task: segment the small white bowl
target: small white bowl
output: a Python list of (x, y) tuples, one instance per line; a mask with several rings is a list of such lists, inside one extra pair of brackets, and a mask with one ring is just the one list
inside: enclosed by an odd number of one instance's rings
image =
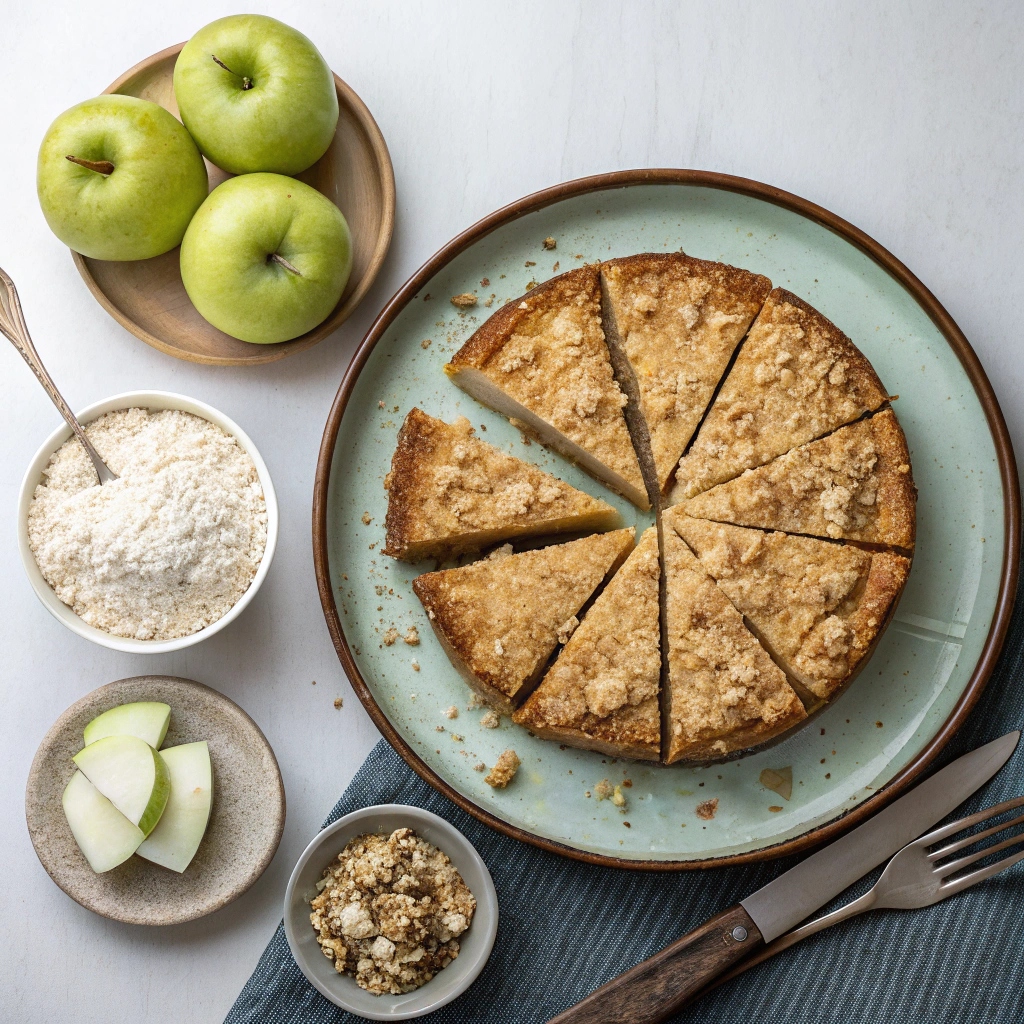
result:
[[(291, 951), (304, 976), (332, 1003), (354, 1014), (374, 1020), (403, 1020), (418, 1017), (439, 1009), (466, 991), (483, 970), (495, 942), (498, 920), (498, 898), (489, 871), (473, 845), (449, 822), (426, 810), (409, 805), (387, 804), (364, 808), (344, 816), (320, 832), (307, 847), (296, 864), (287, 887), (284, 905), (284, 928)], [(353, 977), (337, 973), (331, 960), (323, 955), (310, 922), (309, 901), (317, 895), (316, 886), (325, 869), (354, 837), (368, 833), (387, 835), (401, 827), (409, 827), (449, 857), (478, 902), (470, 927), (459, 939), (460, 951), (458, 957), (417, 990), (403, 995), (374, 995), (359, 987)]]
[(37, 486), (43, 479), (43, 471), (51, 457), (73, 433), (66, 424), (54, 431), (36, 453), (22, 481), (18, 510), (18, 543), (23, 563), (30, 582), (38, 598), (51, 614), (75, 633), (102, 646), (123, 652), (155, 654), (176, 651), (196, 644), (218, 632), (240, 615), (259, 589), (269, 570), (276, 546), (279, 522), (276, 494), (266, 465), (252, 441), (231, 419), (209, 405), (181, 395), (158, 391), (135, 391), (116, 395), (87, 407), (77, 415), (83, 426), (108, 412), (132, 408), (144, 408), (155, 411), (171, 409), (185, 411), (212, 422), (234, 438), (253, 460), (264, 494), (267, 512), (267, 543), (261, 562), (249, 587), (234, 606), (215, 622), (194, 634), (169, 640), (140, 640), (116, 636), (88, 624), (59, 599), (40, 571), (30, 547), (27, 526), (28, 510)]

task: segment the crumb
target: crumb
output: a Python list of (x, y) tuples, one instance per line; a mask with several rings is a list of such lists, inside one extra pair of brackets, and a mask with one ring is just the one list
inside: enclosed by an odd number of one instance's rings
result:
[(490, 282), (488, 278), (484, 276), (480, 282), (481, 287), (485, 287), (489, 286)]
[(476, 305), (478, 300), (476, 294), (467, 292), (452, 296), (450, 300), (453, 305), (460, 309), (469, 308)]
[(411, 693), (409, 694), (410, 700), (414, 701), (417, 699), (418, 695), (417, 693)]
[(596, 785), (594, 791), (598, 801), (602, 801), (611, 797), (613, 790), (611, 785), (607, 779), (604, 779)]
[(558, 627), (556, 631), (557, 640), (559, 644), (565, 645), (569, 640), (579, 625), (579, 619), (574, 615)]
[(627, 778), (623, 780), (622, 785), (623, 788), (632, 788), (633, 784), (632, 780)]
[(768, 807), (769, 812), (776, 813), (781, 812), (784, 807), (776, 805), (772, 805)]
[(368, 525), (372, 522), (372, 518), (367, 510), (361, 515), (361, 520), (364, 525)]
[(875, 724), (877, 728), (883, 728), (883, 722), (877, 720)]
[(525, 267), (531, 267), (536, 265), (536, 262), (527, 260), (526, 262), (525, 260)]
[(391, 646), (398, 640), (399, 636), (398, 630), (392, 626), (384, 633), (383, 640), (385, 646)]
[(545, 250), (555, 250), (557, 245), (556, 239), (554, 237), (548, 236), (543, 241), (542, 245)]
[(485, 782), (494, 788), (505, 788), (513, 779), (521, 763), (519, 757), (513, 749), (507, 749), (499, 755), (498, 759), (491, 771), (485, 778)]
[(627, 807), (627, 801), (624, 795), (622, 794), (620, 786), (616, 785), (613, 790), (611, 798), (612, 804), (624, 812)]
[(429, 301), (432, 297), (430, 293), (428, 293), (424, 295), (424, 297), (423, 301)]
[(342, 573), (342, 579), (347, 581), (348, 579), (348, 578), (347, 574)]
[(474, 766), (473, 770), (481, 773), (486, 771), (487, 769), (486, 765), (481, 761)]
[(575, 259), (580, 260), (584, 259), (584, 255), (582, 254), (576, 254), (574, 257)]
[(337, 709), (341, 709), (343, 706), (343, 699), (340, 697), (334, 699), (333, 706)]
[(703, 820), (710, 820), (714, 818), (718, 808), (718, 798), (712, 798), (698, 804), (695, 810), (696, 815)]
[(586, 798), (591, 798), (592, 794), (591, 795), (591, 791), (587, 790), (584, 794)]
[(416, 646), (420, 644), (420, 639), (416, 625), (411, 625), (405, 634), (402, 638), (405, 644), (412, 646)]
[(537, 287), (538, 283), (535, 279), (531, 279), (531, 281), (527, 283), (526, 287), (526, 291), (530, 291)]
[(488, 729), (494, 729), (499, 727), (500, 723), (500, 716), (492, 709), (488, 709), (480, 719), (481, 726)]
[(421, 667), (419, 663), (416, 659), (412, 659), (411, 666), (414, 672), (419, 672)]
[(384, 400), (379, 400), (378, 403), (378, 408), (380, 409), (384, 409), (386, 404), (382, 401)]
[(628, 828), (632, 828), (630, 822), (626, 821), (623, 822), (624, 827)]
[(445, 732), (445, 728), (444, 726), (439, 724), (439, 725), (435, 726), (435, 731), (441, 733)]
[(493, 303), (495, 296), (493, 295), (487, 299), (482, 303), (486, 307), (490, 307)]
[(461, 734), (456, 733), (452, 732), (451, 737), (455, 742), (463, 742), (465, 737)]
[(560, 265), (560, 261), (556, 261), (553, 265), (552, 270), (553, 274), (559, 270)]
[(425, 350), (429, 348), (432, 343), (432, 339), (425, 339), (421, 341), (421, 348)]
[(457, 718), (459, 713), (458, 709), (454, 704), (445, 710), (444, 714), (448, 719), (453, 720)]

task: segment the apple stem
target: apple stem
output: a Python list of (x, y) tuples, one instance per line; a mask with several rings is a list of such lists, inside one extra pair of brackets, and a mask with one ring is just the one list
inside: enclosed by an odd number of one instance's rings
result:
[(213, 61), (229, 73), (238, 77), (242, 78), (242, 87), (243, 91), (250, 90), (253, 86), (253, 80), (247, 76), (243, 76), (239, 75), (231, 69), (215, 55), (211, 55)]
[(115, 169), (115, 165), (109, 161), (94, 161), (77, 157), (69, 154), (66, 159), (76, 164), (103, 175), (107, 176), (113, 173)]
[(275, 252), (268, 255), (267, 260), (269, 262), (275, 262), (281, 265), (291, 272), (299, 276), (303, 276), (299, 270), (292, 264), (278, 253)]

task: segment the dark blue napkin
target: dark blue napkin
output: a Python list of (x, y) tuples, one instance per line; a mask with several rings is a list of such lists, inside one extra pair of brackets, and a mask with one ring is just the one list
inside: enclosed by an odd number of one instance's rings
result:
[[(384, 740), (379, 741), (324, 824), (363, 806), (400, 802), (426, 808), (449, 820), (472, 841), (492, 872), (500, 903), (499, 929), (492, 956), (478, 981), (459, 999), (422, 1020), (442, 1024), (540, 1024), (796, 863), (796, 858), (712, 871), (652, 874), (592, 867), (508, 839), (472, 818), (419, 779)], [(874, 1024), (930, 1022), (945, 1024), (1022, 1024), (1024, 1020), (1024, 863), (926, 910), (873, 912), (812, 937), (685, 1009), (674, 1021), (725, 1024)], [(364, 1019), (338, 1009), (309, 985), (293, 960), (280, 925), (224, 1024), (346, 1024)], [(1024, 724), (1024, 601), (1018, 600), (1004, 653), (980, 703), (942, 757), (942, 763)], [(1006, 767), (953, 817), (1024, 793), (1024, 742)], [(875, 871), (831, 906), (837, 906), (867, 890), (881, 871)]]

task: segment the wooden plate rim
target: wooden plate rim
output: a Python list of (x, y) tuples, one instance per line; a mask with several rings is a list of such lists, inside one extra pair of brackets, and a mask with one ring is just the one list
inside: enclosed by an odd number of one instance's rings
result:
[[(283, 835), (287, 813), (286, 794), (276, 754), (260, 727), (244, 709), (222, 693), (207, 685), (189, 678), (160, 674), (145, 674), (115, 680), (85, 694), (66, 708), (47, 731), (37, 747), (26, 783), (26, 797), (34, 787), (40, 768), (38, 762), (40, 753), (53, 745), (64, 730), (65, 724), (81, 703), (127, 683), (149, 680), (160, 680), (197, 689), (226, 703), (252, 730), (264, 746), (274, 766), (280, 802), (280, 812), (274, 837), (258, 864), (254, 866), (247, 877), (216, 904), (197, 913), (187, 913), (171, 921), (161, 922), (158, 926), (176, 925), (199, 919), (222, 909), (248, 891), (264, 873), (278, 850)], [(37, 846), (37, 834), (27, 808), (26, 799), (26, 823), (30, 839), (42, 866), (54, 883), (67, 895), (86, 909), (104, 918), (130, 924), (149, 924), (132, 918), (110, 914), (82, 900), (65, 886), (39, 854)]]
[[(897, 258), (867, 234), (835, 214), (803, 198), (758, 181), (717, 172), (690, 169), (656, 168), (609, 172), (576, 179), (530, 194), (493, 212), (452, 239), (417, 270), (384, 307), (356, 351), (339, 388), (325, 427), (315, 475), (312, 515), (313, 552), (318, 588), (328, 628), (341, 662), (356, 693), (380, 732), (419, 776), (469, 814), (502, 833), (531, 845), (591, 864), (635, 870), (674, 871), (730, 866), (797, 854), (834, 839), (877, 812), (917, 782), (957, 731), (977, 702), (992, 673), (1006, 637), (1015, 600), (1021, 548), (1021, 500), (1017, 467), (1009, 434), (995, 394), (978, 357), (957, 324), (926, 286)], [(951, 714), (925, 748), (884, 787), (854, 808), (800, 836), (757, 850), (719, 857), (682, 861), (632, 860), (578, 850), (507, 823), (460, 794), (429, 767), (404, 740), (377, 705), (358, 668), (346, 640), (331, 587), (327, 535), (327, 508), (330, 471), (341, 420), (356, 382), (376, 344), (401, 311), (431, 277), (470, 246), (500, 226), (562, 200), (600, 191), (648, 184), (679, 184), (708, 187), (746, 195), (786, 208), (824, 226), (860, 249), (898, 281), (919, 303), (956, 353), (978, 395), (995, 445), (1003, 493), (1004, 519), (1004, 549), (999, 590), (989, 632), (973, 673)]]
[[(348, 318), (376, 280), (392, 241), (396, 207), (396, 190), (393, 166), (385, 139), (367, 106), (346, 82), (334, 73), (336, 88), (343, 103), (353, 110), (360, 127), (369, 140), (382, 184), (383, 214), (377, 241), (369, 262), (354, 291), (318, 327), (295, 339), (274, 345), (253, 345), (253, 355), (243, 358), (187, 353), (150, 333), (127, 317), (110, 300), (94, 278), (85, 257), (70, 249), (76, 267), (91, 293), (108, 314), (130, 333), (152, 347), (176, 358), (195, 363), (222, 366), (247, 366), (268, 364), (311, 347), (332, 333)], [(143, 60), (125, 72), (104, 90), (104, 94), (114, 93), (134, 77), (179, 52), (185, 44), (181, 42), (171, 46)]]

